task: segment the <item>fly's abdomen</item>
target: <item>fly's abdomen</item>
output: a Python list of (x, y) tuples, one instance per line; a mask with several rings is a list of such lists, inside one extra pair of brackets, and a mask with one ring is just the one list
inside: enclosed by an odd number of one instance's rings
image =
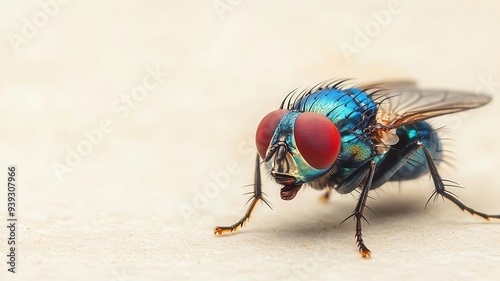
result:
[[(442, 149), (441, 142), (436, 131), (425, 121), (422, 121), (403, 126), (397, 129), (396, 133), (399, 138), (399, 142), (391, 147), (392, 149), (400, 151), (404, 149), (409, 145), (418, 141), (420, 141), (427, 147), (431, 154), (435, 163), (439, 164), (442, 158)], [(429, 171), (427, 162), (423, 151), (419, 150), (388, 180), (395, 181), (408, 180), (417, 178), (425, 174)]]

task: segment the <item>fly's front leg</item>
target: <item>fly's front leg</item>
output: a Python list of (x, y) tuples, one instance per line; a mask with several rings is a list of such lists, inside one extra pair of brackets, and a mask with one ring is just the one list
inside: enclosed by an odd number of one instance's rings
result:
[(214, 228), (214, 234), (222, 235), (223, 233), (236, 231), (239, 227), (243, 227), (246, 221), (250, 218), (251, 214), (259, 200), (263, 200), (270, 208), (269, 202), (264, 198), (263, 199), (263, 194), (261, 188), (261, 176), (259, 164), (260, 164), (260, 159), (258, 153), (256, 157), (255, 168), (254, 187), (253, 196), (249, 199), (250, 205), (245, 214), (240, 220), (233, 224), (229, 226), (218, 226)]

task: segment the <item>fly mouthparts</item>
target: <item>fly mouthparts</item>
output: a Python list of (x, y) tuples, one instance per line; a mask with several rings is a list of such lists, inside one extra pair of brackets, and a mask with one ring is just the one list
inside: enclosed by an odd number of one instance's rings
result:
[(285, 186), (293, 186), (297, 185), (296, 180), (296, 178), (292, 176), (283, 174), (274, 173), (272, 175), (275, 179), (277, 183), (282, 185)]

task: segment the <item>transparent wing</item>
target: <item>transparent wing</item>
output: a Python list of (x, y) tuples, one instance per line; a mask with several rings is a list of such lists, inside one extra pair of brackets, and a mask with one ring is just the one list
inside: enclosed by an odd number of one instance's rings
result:
[(393, 81), (388, 83), (369, 84), (375, 86), (368, 91), (374, 101), (379, 104), (378, 115), (379, 122), (385, 126), (385, 130), (399, 127), (411, 123), (435, 117), (459, 112), (480, 107), (490, 102), (491, 98), (490, 95), (461, 91), (432, 89), (418, 89), (415, 83), (408, 81)]

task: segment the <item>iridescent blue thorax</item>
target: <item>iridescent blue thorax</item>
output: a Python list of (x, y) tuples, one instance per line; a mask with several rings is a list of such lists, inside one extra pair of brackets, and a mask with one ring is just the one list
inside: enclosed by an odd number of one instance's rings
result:
[(316, 92), (309, 95), (294, 105), (293, 109), (303, 111), (308, 111), (320, 113), (330, 119), (336, 126), (341, 134), (354, 132), (361, 133), (364, 128), (375, 120), (375, 115), (377, 107), (370, 97), (365, 92), (358, 89), (351, 88), (346, 90), (336, 89), (327, 89)]

